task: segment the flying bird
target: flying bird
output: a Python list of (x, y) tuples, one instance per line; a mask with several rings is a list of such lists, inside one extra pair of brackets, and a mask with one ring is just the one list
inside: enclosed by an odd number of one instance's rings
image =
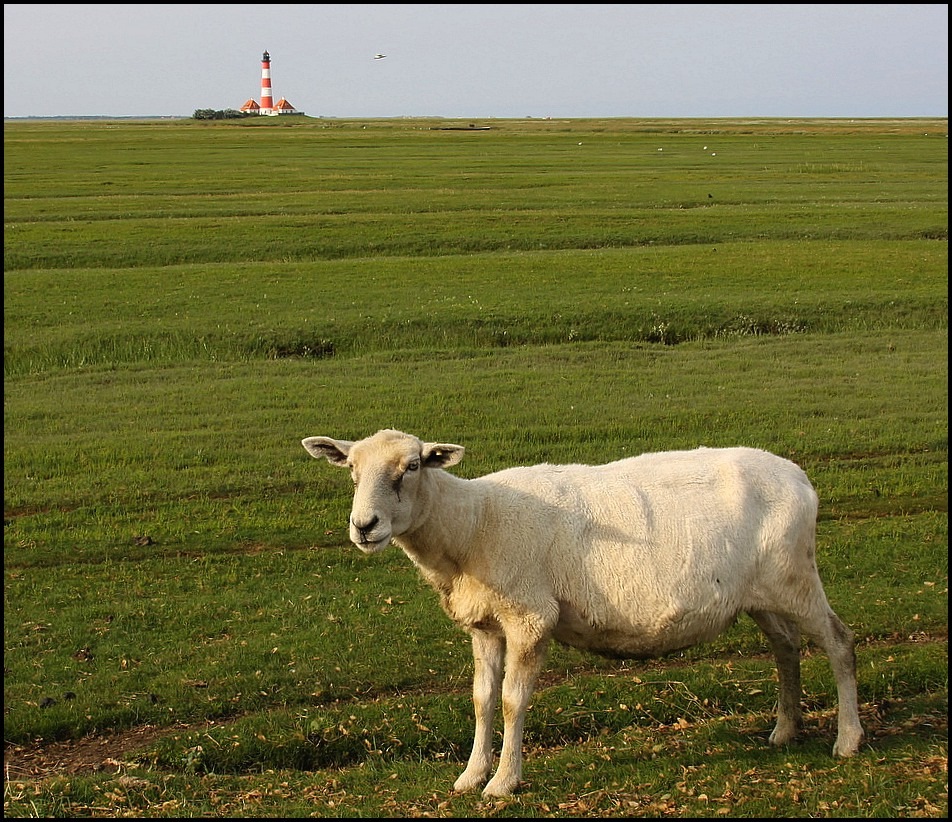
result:
[(377, 60), (385, 58), (387, 55), (379, 53), (375, 54), (374, 59)]

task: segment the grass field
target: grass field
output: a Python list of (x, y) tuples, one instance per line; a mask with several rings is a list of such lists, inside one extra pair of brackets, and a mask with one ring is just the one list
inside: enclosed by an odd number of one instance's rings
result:
[[(947, 817), (948, 644), (947, 120), (796, 120), (336, 121), (300, 117), (292, 120), (5, 122), (4, 365), (4, 703), (6, 816), (504, 816)], [(746, 618), (715, 642), (656, 662), (608, 662), (555, 646), (527, 720), (526, 786), (509, 800), (492, 802), (450, 791), (471, 746), (470, 646), (397, 548), (366, 558), (348, 543), (349, 477), (306, 455), (300, 438), (320, 434), (355, 440), (385, 426), (467, 446), (462, 477), (529, 462), (606, 461), (645, 451), (723, 445), (761, 446), (802, 464), (821, 496), (817, 559), (834, 609), (855, 630), (866, 746), (850, 761), (832, 759), (836, 693), (825, 656), (804, 646), (805, 738), (792, 747), (768, 750), (776, 674), (763, 637)]]

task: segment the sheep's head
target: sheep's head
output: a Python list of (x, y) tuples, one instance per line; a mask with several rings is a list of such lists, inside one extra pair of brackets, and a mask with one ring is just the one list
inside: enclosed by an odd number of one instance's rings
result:
[(387, 428), (365, 439), (354, 442), (318, 436), (302, 439), (302, 445), (314, 458), (324, 458), (334, 465), (350, 469), (354, 485), (354, 497), (349, 522), (349, 536), (352, 542), (366, 553), (374, 553), (385, 547), (393, 537), (402, 535), (413, 527), (420, 491), (427, 471), (456, 464), (463, 457), (464, 447), (455, 444), (425, 443), (413, 436)]

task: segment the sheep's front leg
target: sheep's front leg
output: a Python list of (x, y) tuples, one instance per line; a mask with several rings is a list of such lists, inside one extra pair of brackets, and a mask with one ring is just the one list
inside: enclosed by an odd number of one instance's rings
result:
[(507, 641), (506, 668), (502, 689), (502, 706), (504, 722), (504, 734), (500, 760), (496, 773), (483, 790), (483, 795), (487, 797), (498, 797), (512, 794), (522, 779), (522, 749), (525, 714), (545, 655), (546, 644), (545, 640), (525, 641), (516, 641), (510, 636)]
[(486, 780), (492, 765), (492, 736), (495, 711), (499, 697), (505, 642), (503, 635), (474, 629), (472, 633), (472, 644), (475, 668), (473, 683), (473, 699), (475, 714), (475, 729), (473, 747), (466, 769), (455, 782), (454, 790), (463, 792), (475, 789)]

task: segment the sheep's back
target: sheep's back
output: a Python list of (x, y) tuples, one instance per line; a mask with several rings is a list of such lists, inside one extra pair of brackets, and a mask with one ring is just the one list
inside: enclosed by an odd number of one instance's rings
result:
[(479, 480), (508, 490), (509, 503), (563, 507), (571, 513), (577, 502), (610, 510), (615, 507), (621, 515), (629, 516), (640, 511), (645, 515), (669, 517), (697, 510), (699, 502), (707, 509), (714, 502), (736, 516), (751, 515), (795, 502), (808, 507), (814, 493), (808, 478), (796, 464), (768, 452), (751, 448), (699, 448), (694, 450), (647, 453), (600, 465), (573, 464), (555, 465), (546, 463), (505, 469), (483, 477)]

